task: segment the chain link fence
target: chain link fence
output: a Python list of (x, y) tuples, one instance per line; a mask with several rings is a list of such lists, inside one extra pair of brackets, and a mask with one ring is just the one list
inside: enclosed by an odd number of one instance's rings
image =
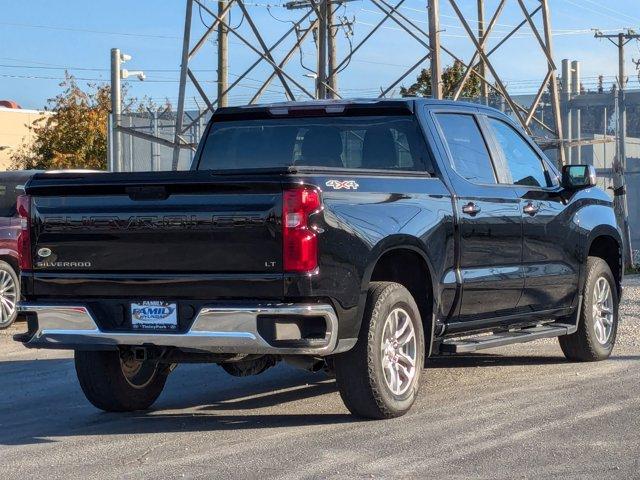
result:
[[(121, 148), (119, 158), (113, 158), (113, 154), (110, 155), (110, 169), (114, 171), (172, 171), (173, 157), (173, 147), (161, 142), (152, 141), (147, 137), (152, 136), (165, 140), (168, 144), (174, 142), (175, 134), (176, 114), (172, 112), (137, 112), (122, 114), (117, 124), (127, 130), (118, 132), (110, 129), (111, 136), (119, 135)], [(198, 119), (182, 136), (186, 143), (195, 145), (199, 142), (211, 114), (202, 115), (199, 111), (185, 112), (185, 126)], [(180, 148), (178, 170), (186, 170), (190, 168), (196, 149)], [(114, 145), (111, 137), (109, 144)]]

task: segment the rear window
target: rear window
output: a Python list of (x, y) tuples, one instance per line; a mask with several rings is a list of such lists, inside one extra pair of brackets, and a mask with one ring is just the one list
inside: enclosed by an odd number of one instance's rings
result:
[(213, 124), (205, 143), (198, 166), (198, 170), (226, 170), (256, 168), (300, 166), (315, 166), (332, 168), (425, 171), (432, 172), (432, 164), (422, 135), (414, 116), (365, 116), (356, 117), (286, 118), (278, 119), (217, 122)]
[(12, 217), (17, 214), (16, 205), (18, 195), (24, 194), (24, 185), (25, 181), (13, 181), (15, 180), (4, 181), (0, 180), (0, 217)]

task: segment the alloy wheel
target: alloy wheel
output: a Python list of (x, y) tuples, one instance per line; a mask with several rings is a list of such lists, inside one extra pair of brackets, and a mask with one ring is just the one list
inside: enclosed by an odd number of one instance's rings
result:
[(600, 344), (604, 345), (608, 342), (612, 334), (614, 325), (614, 312), (613, 297), (610, 284), (605, 277), (601, 276), (596, 280), (593, 292), (592, 315), (596, 338)]
[(0, 270), (0, 325), (4, 325), (10, 323), (16, 311), (17, 293), (17, 286), (11, 274), (4, 270)]
[(417, 342), (415, 331), (412, 320), (407, 311), (401, 308), (394, 308), (386, 318), (382, 334), (381, 349), (382, 366), (385, 382), (392, 393), (396, 395), (402, 395), (411, 387), (416, 376)]

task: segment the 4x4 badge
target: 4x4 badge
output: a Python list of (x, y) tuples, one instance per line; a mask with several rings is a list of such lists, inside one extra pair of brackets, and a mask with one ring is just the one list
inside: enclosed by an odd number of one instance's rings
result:
[(352, 180), (337, 180), (333, 179), (326, 182), (326, 186), (331, 187), (337, 190), (343, 189), (347, 189), (358, 190), (359, 185), (356, 181)]

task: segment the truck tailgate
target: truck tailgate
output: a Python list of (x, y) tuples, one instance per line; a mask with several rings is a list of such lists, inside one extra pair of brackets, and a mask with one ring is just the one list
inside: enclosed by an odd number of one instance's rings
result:
[(277, 175), (235, 176), (214, 176), (205, 172), (156, 172), (141, 174), (90, 174), (72, 178), (54, 175), (35, 177), (26, 189), (32, 197), (32, 221), (33, 267), (35, 272), (57, 272), (182, 273), (277, 273), (282, 271), (282, 237), (280, 225), (282, 198), (282, 187)]

